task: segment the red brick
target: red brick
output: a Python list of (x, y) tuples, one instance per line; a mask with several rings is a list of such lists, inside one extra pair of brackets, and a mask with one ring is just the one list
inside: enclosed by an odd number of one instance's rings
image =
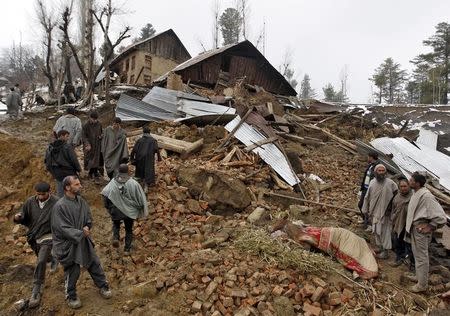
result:
[(307, 316), (320, 316), (322, 313), (322, 309), (319, 307), (314, 306), (307, 303), (306, 302), (303, 306), (304, 315)]
[(322, 297), (324, 293), (324, 288), (323, 288), (319, 286), (319, 287), (316, 288), (312, 296), (311, 295), (311, 300), (314, 302), (318, 302)]

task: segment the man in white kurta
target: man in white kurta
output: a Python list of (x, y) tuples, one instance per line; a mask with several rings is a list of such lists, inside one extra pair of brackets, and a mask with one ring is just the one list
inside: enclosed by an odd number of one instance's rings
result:
[(363, 213), (368, 215), (372, 223), (372, 232), (374, 235), (376, 244), (379, 248), (378, 258), (383, 259), (388, 259), (388, 250), (392, 248), (391, 234), (392, 232), (392, 223), (390, 219), (390, 205), (394, 196), (398, 190), (397, 184), (393, 180), (386, 178), (386, 167), (380, 163), (374, 168), (375, 178), (371, 180), (364, 200), (362, 211)]

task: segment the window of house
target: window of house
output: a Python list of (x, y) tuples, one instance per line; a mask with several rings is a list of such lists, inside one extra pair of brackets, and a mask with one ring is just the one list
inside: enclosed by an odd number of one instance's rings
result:
[(147, 85), (151, 85), (151, 76), (149, 75), (144, 75), (144, 84)]
[(130, 76), (129, 84), (134, 84), (135, 76), (133, 75)]
[(126, 67), (125, 71), (128, 71), (129, 69), (129, 64), (130, 60), (128, 58), (126, 61)]
[(145, 67), (148, 67), (146, 68), (151, 69), (152, 65), (152, 59), (150, 55), (145, 55)]
[(131, 70), (134, 70), (135, 68), (135, 57), (137, 56), (132, 56), (131, 61)]

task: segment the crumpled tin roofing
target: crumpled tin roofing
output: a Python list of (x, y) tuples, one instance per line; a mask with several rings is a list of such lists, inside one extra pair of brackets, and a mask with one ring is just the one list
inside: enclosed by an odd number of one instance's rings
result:
[[(295, 173), (291, 169), (287, 159), (278, 147), (271, 143), (268, 143), (256, 148), (252, 151), (257, 154), (269, 165), (275, 170), (280, 177), (286, 181), (289, 185), (293, 186), (301, 182), (300, 181)], [(267, 138), (256, 129), (244, 122), (235, 133), (234, 136), (240, 141), (247, 146), (252, 145)], [(224, 127), (230, 132), (231, 132), (242, 119), (238, 116)]]
[(183, 99), (178, 102), (179, 108), (178, 106), (178, 111), (184, 112), (189, 116), (198, 116), (214, 114), (236, 114), (236, 109), (230, 107), (214, 104)]
[(185, 99), (198, 101), (209, 102), (208, 98), (203, 97), (179, 91), (167, 89), (159, 87), (155, 87), (150, 90), (150, 92), (141, 100), (163, 110), (173, 113), (178, 113), (178, 101), (181, 99)]
[(404, 138), (392, 138), (384, 137), (376, 139), (371, 142), (372, 146), (379, 150), (385, 154), (392, 154), (394, 163), (398, 165), (405, 174), (409, 176), (411, 174), (416, 171), (425, 171), (439, 180), (440, 185), (450, 192), (450, 157), (442, 153), (421, 144), (417, 147)]
[(117, 104), (116, 111), (116, 116), (120, 118), (124, 121), (153, 121), (174, 120), (183, 116), (175, 113), (171, 113), (162, 109), (124, 94), (121, 94)]

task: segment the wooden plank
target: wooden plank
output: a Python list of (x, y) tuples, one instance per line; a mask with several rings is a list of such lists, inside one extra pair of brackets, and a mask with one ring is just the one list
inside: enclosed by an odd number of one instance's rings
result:
[(223, 164), (225, 164), (231, 161), (232, 158), (236, 152), (237, 148), (235, 145), (233, 148), (225, 157), (221, 162)]
[(274, 142), (275, 141), (279, 138), (276, 137), (270, 137), (272, 138), (265, 139), (257, 142), (253, 144), (246, 147), (245, 148), (244, 150), (247, 152), (249, 152), (258, 147), (260, 147), (265, 144)]
[(252, 106), (247, 112), (237, 125), (235, 127), (227, 136), (222, 142), (214, 151), (214, 153), (215, 153), (228, 144), (228, 143), (231, 138), (245, 121), (252, 112), (254, 110), (254, 106)]

